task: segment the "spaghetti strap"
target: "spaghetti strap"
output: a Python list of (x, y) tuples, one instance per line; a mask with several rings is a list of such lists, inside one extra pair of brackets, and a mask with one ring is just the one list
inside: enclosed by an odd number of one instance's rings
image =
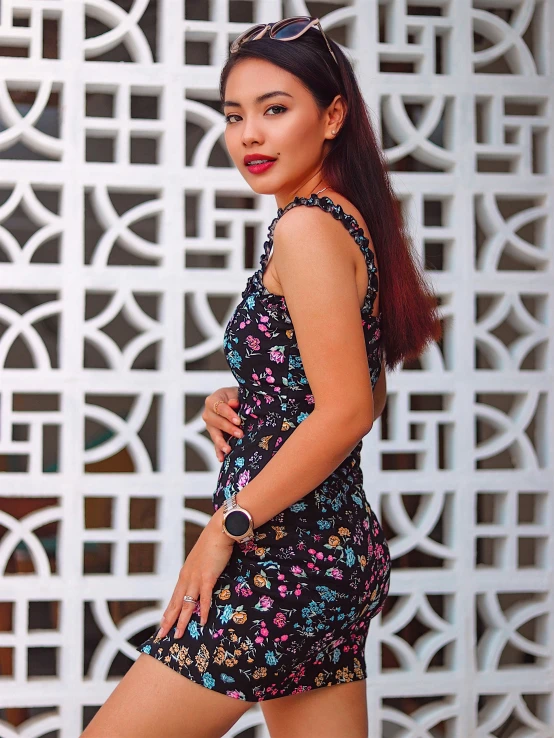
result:
[[(361, 309), (363, 313), (373, 314), (373, 306), (379, 289), (378, 270), (375, 264), (375, 255), (369, 244), (369, 240), (353, 216), (345, 212), (340, 204), (334, 203), (332, 199), (327, 196), (319, 197), (316, 193), (312, 193), (309, 198), (297, 196), (283, 208), (279, 208), (276, 216), (271, 223), (268, 230), (268, 235), (260, 261), (261, 267), (260, 282), (273, 252), (274, 231), (277, 223), (286, 212), (294, 207), (301, 205), (308, 206), (316, 206), (327, 212), (331, 213), (335, 219), (340, 220), (359, 246), (365, 258), (368, 274), (368, 287), (363, 305)], [(372, 317), (378, 318), (380, 314)]]

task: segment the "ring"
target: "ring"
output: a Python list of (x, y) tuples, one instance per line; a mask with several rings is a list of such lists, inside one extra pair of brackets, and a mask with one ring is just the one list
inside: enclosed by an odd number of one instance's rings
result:
[(183, 601), (187, 602), (196, 603), (197, 601), (197, 600), (190, 596), (186, 595), (183, 597)]
[(218, 400), (213, 404), (214, 413), (219, 414), (217, 408), (220, 403), (225, 402), (222, 400)]

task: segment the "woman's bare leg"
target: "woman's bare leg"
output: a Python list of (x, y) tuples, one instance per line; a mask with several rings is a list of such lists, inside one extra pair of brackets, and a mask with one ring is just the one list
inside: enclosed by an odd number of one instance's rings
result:
[(367, 693), (367, 680), (357, 680), (356, 681), (323, 687), (297, 694), (262, 702), (260, 703), (271, 738), (337, 738), (337, 736), (352, 738), (368, 738)]
[(141, 654), (97, 713), (82, 735), (82, 738), (152, 738), (156, 736), (167, 738), (221, 738), (249, 708), (257, 703), (239, 700), (209, 689), (188, 679), (150, 655)]

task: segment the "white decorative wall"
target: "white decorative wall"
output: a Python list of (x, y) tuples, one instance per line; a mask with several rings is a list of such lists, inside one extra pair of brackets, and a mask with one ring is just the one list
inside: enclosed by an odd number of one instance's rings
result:
[[(1, 0), (0, 13), (0, 531), (0, 735), (76, 738), (138, 654), (134, 649), (156, 626), (174, 587), (179, 567), (209, 515), (219, 464), (200, 416), (206, 394), (233, 383), (221, 350), (223, 329), (258, 258), (276, 208), (274, 198), (254, 195), (227, 158), (217, 92), (219, 73), (232, 39), (252, 23), (303, 14), (315, 15), (351, 57), (386, 154), (414, 243), (440, 297), (444, 339), (417, 361), (388, 376), (388, 410), (364, 441), (365, 491), (386, 528), (394, 559), (390, 601), (371, 627), (367, 645), (369, 714), (374, 738), (552, 738), (554, 734), (553, 417), (553, 264), (553, 0), (340, 0), (332, 2), (257, 0)], [(258, 705), (233, 728), (232, 735), (266, 735)]]

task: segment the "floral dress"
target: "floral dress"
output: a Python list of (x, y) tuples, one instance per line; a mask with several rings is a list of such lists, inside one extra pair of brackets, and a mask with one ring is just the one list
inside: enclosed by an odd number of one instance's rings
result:
[[(254, 540), (234, 545), (231, 558), (216, 582), (206, 625), (201, 626), (198, 604), (181, 639), (175, 637), (175, 627), (161, 640), (154, 634), (136, 649), (153, 656), (187, 678), (236, 699), (256, 702), (366, 678), (365, 644), (371, 619), (381, 611), (389, 590), (390, 553), (381, 525), (366, 498), (360, 464), (361, 439), (348, 456), (321, 484), (254, 531)], [(225, 328), (223, 347), (228, 364), (239, 386), (239, 414), (244, 432), (243, 438), (229, 437), (230, 451), (223, 460), (213, 499), (214, 512), (234, 492), (243, 489), (263, 468), (314, 409), (314, 398), (307, 379), (284, 297), (270, 293), (262, 283), (278, 219), (294, 206), (318, 206), (343, 223), (364, 253), (370, 280), (361, 315), (372, 387), (377, 382), (381, 370), (380, 315), (371, 315), (379, 283), (369, 242), (353, 217), (327, 197), (320, 198), (314, 193), (309, 198), (295, 197), (272, 221), (258, 270), (248, 280), (241, 299)]]

